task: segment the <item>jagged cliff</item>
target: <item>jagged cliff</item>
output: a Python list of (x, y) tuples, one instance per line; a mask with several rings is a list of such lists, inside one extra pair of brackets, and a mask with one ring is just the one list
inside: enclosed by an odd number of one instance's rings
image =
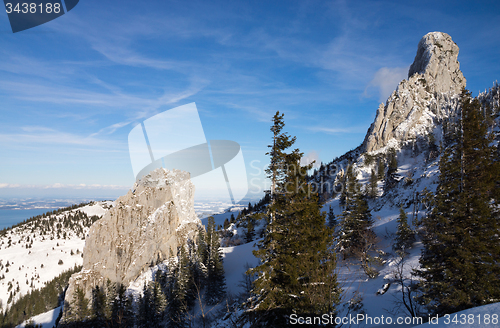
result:
[(466, 81), (460, 69), (460, 65), (457, 59), (459, 48), (448, 34), (440, 32), (432, 32), (427, 34), (420, 40), (414, 62), (410, 67), (407, 80), (403, 80), (385, 103), (380, 105), (377, 111), (376, 119), (369, 129), (363, 144), (363, 150), (367, 152), (376, 151), (386, 146), (392, 141), (398, 143), (431, 133), (434, 126), (444, 118), (449, 118), (455, 116), (458, 103), (458, 97), (461, 91), (466, 85)]
[(78, 286), (83, 290), (87, 299), (91, 300), (92, 290), (95, 286), (102, 286), (108, 279), (112, 282), (120, 283), (126, 286), (135, 279), (153, 262), (166, 259), (177, 252), (177, 247), (184, 244), (188, 238), (193, 238), (201, 226), (201, 222), (196, 216), (194, 210), (194, 186), (189, 178), (189, 173), (177, 170), (170, 171), (160, 168), (143, 177), (127, 194), (117, 199), (115, 207), (110, 210), (99, 220), (93, 224), (86, 239), (83, 258), (83, 270), (71, 277), (65, 298), (65, 305), (62, 323), (68, 320), (75, 291)]

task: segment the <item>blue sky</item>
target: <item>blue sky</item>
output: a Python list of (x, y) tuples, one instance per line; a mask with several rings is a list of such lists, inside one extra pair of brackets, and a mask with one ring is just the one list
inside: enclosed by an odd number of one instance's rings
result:
[(310, 157), (327, 162), (360, 144), (375, 115), (378, 106), (407, 74), (422, 36), (433, 30), (449, 33), (460, 48), (459, 60), (469, 88), (475, 96), (500, 78), (500, 6), (497, 1), (482, 1), (480, 5), (467, 1), (423, 1), (403, 2), (359, 1), (111, 1), (82, 0), (71, 12), (55, 20), (29, 30), (12, 34), (6, 13), (0, 15), (0, 197), (115, 197), (124, 193), (134, 182), (127, 143), (128, 132), (141, 121), (163, 111), (192, 102), (196, 102), (207, 139), (228, 139), (241, 144), (250, 177), (257, 172), (249, 164), (265, 166), (271, 117), (278, 110), (285, 113), (286, 130), (297, 137), (297, 147)]

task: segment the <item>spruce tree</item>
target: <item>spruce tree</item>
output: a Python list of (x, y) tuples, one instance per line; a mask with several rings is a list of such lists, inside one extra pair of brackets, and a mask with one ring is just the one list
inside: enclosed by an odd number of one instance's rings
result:
[(92, 291), (92, 302), (93, 316), (98, 326), (102, 327), (105, 326), (107, 318), (106, 318), (104, 309), (105, 309), (106, 300), (106, 296), (105, 293), (101, 287), (97, 285)]
[(187, 318), (189, 306), (188, 305), (188, 293), (190, 289), (189, 283), (190, 281), (189, 261), (184, 247), (182, 245), (179, 249), (178, 260), (172, 281), (172, 288), (169, 294), (167, 313), (168, 322), (170, 327), (180, 328), (187, 327)]
[(471, 99), (470, 92), (463, 90), (460, 101), (461, 115), (458, 129), (450, 129), (445, 144), (449, 146), (443, 150), (439, 164), (440, 175), (435, 197), (435, 206), (423, 221), (426, 234), (423, 239), (424, 249), (420, 261), (422, 269), (418, 272), (423, 279), (422, 287), (429, 311), (434, 314), (450, 313), (500, 300), (500, 270), (498, 263), (500, 256), (500, 246), (498, 242), (498, 221), (493, 218), (491, 200), (495, 185), (494, 175), (495, 171), (494, 150), (491, 144), (492, 140), (480, 111), (478, 99)]
[(247, 219), (247, 230), (245, 235), (245, 239), (246, 243), (252, 242), (254, 238), (255, 234), (255, 231), (251, 216), (248, 216)]
[(154, 315), (153, 310), (153, 298), (151, 292), (151, 290), (146, 282), (145, 282), (143, 286), (143, 291), (141, 296), (139, 300), (139, 305), (138, 326), (141, 328), (146, 328), (154, 325), (153, 319)]
[(385, 174), (385, 164), (383, 159), (381, 158), (379, 158), (377, 162), (377, 178), (378, 180), (382, 180), (384, 178)]
[(368, 193), (367, 193), (369, 198), (374, 199), (377, 197), (378, 190), (378, 186), (377, 184), (378, 180), (374, 170), (372, 168), (368, 187)]
[[(312, 187), (307, 181), (307, 172), (313, 165), (301, 166), (299, 161), (302, 155), (297, 148), (289, 153), (285, 152), (296, 140), (281, 132), (284, 125), (283, 116), (277, 113), (273, 120), (273, 142), (270, 146), (274, 151), (268, 153), (271, 157), (271, 163), (280, 163), (279, 169), (267, 171), (269, 179), (276, 181), (275, 188), (271, 190), (271, 203), (268, 207), (268, 214), (271, 218), (259, 250), (253, 253), (261, 260), (261, 265), (249, 271), (249, 274), (256, 274), (257, 278), (254, 282), (252, 309), (248, 312), (259, 317), (259, 326), (269, 326), (278, 327), (287, 325), (286, 316), (295, 313), (317, 314), (322, 313), (335, 313), (335, 306), (339, 301), (339, 289), (334, 271), (335, 265), (335, 255), (332, 250), (333, 230), (325, 226), (325, 216), (318, 201), (318, 195), (312, 192)], [(287, 140), (277, 144), (275, 140)]]
[(367, 270), (369, 269), (368, 263), (370, 259), (368, 252), (374, 245), (376, 241), (376, 236), (372, 229), (373, 222), (367, 201), (361, 191), (361, 187), (354, 172), (352, 165), (349, 164), (346, 175), (346, 202), (342, 217), (340, 232), (337, 246), (342, 254), (344, 259), (354, 256), (360, 260), (364, 269)]
[(210, 235), (210, 241), (208, 248), (207, 277), (206, 295), (205, 299), (208, 305), (214, 305), (220, 302), (225, 295), (226, 290), (225, 275), (223, 264), (223, 259), (220, 247), (220, 241), (218, 233), (215, 230), (214, 218), (210, 216), (207, 226), (207, 235)]
[(74, 292), (72, 305), (73, 307), (72, 312), (74, 316), (75, 317), (73, 317), (75, 321), (83, 321), (87, 319), (90, 314), (89, 304), (89, 300), (85, 297), (85, 293), (83, 289), (79, 286), (77, 285), (75, 290)]
[(408, 223), (408, 219), (406, 213), (402, 207), (400, 209), (400, 214), (397, 220), (398, 224), (397, 228), (395, 244), (393, 245), (393, 249), (396, 251), (406, 252), (412, 245), (415, 241), (415, 233), (410, 227)]
[(273, 118), (273, 124), (270, 129), (273, 135), (272, 138), (272, 144), (267, 146), (271, 150), (265, 154), (270, 156), (270, 163), (266, 171), (267, 176), (271, 181), (271, 188), (270, 193), (272, 202), (276, 189), (282, 189), (285, 182), (286, 173), (287, 155), (284, 151), (295, 143), (296, 137), (291, 137), (286, 133), (282, 131), (285, 125), (284, 120), (284, 114), (280, 114), (278, 110)]
[(336, 215), (335, 215), (332, 207), (330, 206), (329, 205), (328, 218), (327, 216), (328, 226), (333, 229), (337, 226), (337, 222)]
[(385, 190), (389, 190), (395, 186), (398, 180), (397, 179), (397, 170), (398, 168), (397, 157), (395, 149), (391, 148), (387, 154), (388, 158), (388, 168), (386, 173), (385, 184)]
[(153, 323), (152, 327), (162, 327), (162, 323), (164, 316), (164, 312), (167, 307), (167, 301), (159, 282), (156, 278), (155, 281), (150, 284), (151, 293), (152, 299), (153, 308), (152, 315), (153, 315), (152, 319)]

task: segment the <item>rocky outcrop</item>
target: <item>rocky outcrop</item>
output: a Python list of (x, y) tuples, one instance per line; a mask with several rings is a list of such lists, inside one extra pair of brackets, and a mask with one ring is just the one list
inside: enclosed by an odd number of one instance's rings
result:
[[(143, 177), (127, 194), (117, 199), (113, 208), (104, 214), (103, 218), (95, 222), (92, 226), (87, 237), (83, 254), (83, 268), (81, 272), (72, 276), (66, 293), (65, 302), (71, 304), (77, 286), (84, 291), (87, 299), (91, 299), (92, 288), (104, 285), (108, 279), (112, 282), (120, 283), (126, 286), (137, 277), (153, 263), (166, 259), (177, 252), (177, 247), (184, 244), (188, 238), (193, 238), (201, 225), (201, 221), (196, 217), (194, 210), (194, 186), (189, 178), (189, 173), (176, 170), (170, 171), (160, 168)], [(63, 317), (63, 324), (67, 316), (67, 306)]]
[(448, 34), (440, 32), (432, 32), (424, 36), (419, 43), (417, 53), (408, 73), (408, 80), (403, 80), (389, 98), (386, 103), (379, 106), (375, 120), (369, 129), (363, 144), (365, 152), (373, 152), (387, 146), (391, 141), (397, 144), (415, 137), (428, 134), (441, 119), (453, 116), (456, 111), (458, 103), (458, 97), (462, 89), (466, 86), (466, 81), (460, 69), (460, 65), (457, 59), (459, 49)]

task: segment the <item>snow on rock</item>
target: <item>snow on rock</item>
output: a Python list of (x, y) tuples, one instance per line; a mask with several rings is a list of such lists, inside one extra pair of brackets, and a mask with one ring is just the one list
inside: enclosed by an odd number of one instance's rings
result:
[(385, 105), (381, 104), (378, 109), (376, 118), (369, 130), (363, 143), (364, 149), (368, 152), (373, 152), (388, 145), (391, 140), (396, 139), (396, 143), (432, 133), (435, 126), (441, 119), (453, 117), (457, 109), (458, 97), (462, 89), (466, 85), (466, 81), (460, 69), (460, 65), (457, 59), (459, 49), (448, 34), (439, 32), (432, 32), (424, 36), (419, 43), (417, 53), (413, 63), (409, 68), (408, 80), (401, 81), (397, 88), (388, 99)]
[[(144, 177), (125, 195), (117, 199), (114, 207), (104, 214), (103, 218), (92, 225), (85, 244), (82, 272), (71, 276), (67, 293), (64, 301), (70, 303), (73, 298), (73, 293), (78, 286), (84, 290), (87, 298), (91, 299), (92, 288), (97, 285), (101, 286), (108, 280), (127, 285), (147, 270), (151, 263), (164, 260), (189, 238), (193, 238), (201, 224), (194, 211), (194, 186), (190, 180), (188, 172), (159, 168)], [(66, 311), (62, 319), (63, 323), (67, 316)]]

